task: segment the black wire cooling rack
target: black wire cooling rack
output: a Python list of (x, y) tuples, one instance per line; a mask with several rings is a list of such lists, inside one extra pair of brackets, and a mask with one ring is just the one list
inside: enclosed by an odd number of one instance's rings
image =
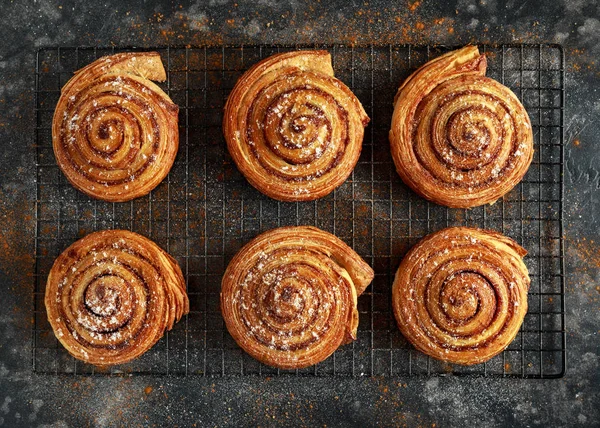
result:
[[(38, 50), (35, 80), (37, 173), (33, 347), (33, 372), (56, 374), (168, 374), (218, 376), (239, 375), (388, 376), (425, 375), (474, 375), (531, 378), (561, 377), (565, 371), (565, 336), (563, 198), (564, 55), (561, 46), (538, 44), (479, 46), (488, 56), (488, 75), (510, 87), (525, 104), (533, 125), (535, 148), (534, 160), (522, 183), (495, 204), (471, 209), (449, 209), (423, 200), (405, 186), (395, 172), (389, 151), (388, 139), (393, 97), (400, 83), (419, 65), (449, 49), (445, 47), (401, 45), (355, 47), (343, 45), (313, 46), (258, 46), (134, 48), (49, 47)], [(318, 47), (331, 51), (336, 75), (356, 93), (372, 120), (365, 133), (361, 158), (350, 178), (330, 195), (314, 202), (280, 203), (259, 193), (240, 175), (227, 152), (221, 128), (222, 111), (229, 92), (242, 72), (261, 59), (279, 51)], [(283, 225), (315, 225), (343, 239), (376, 269), (374, 282), (358, 300), (360, 316), (358, 339), (315, 367), (289, 372), (264, 366), (242, 352), (226, 331), (219, 309), (220, 280), (226, 265), (243, 244), (261, 232)], [(428, 233), (453, 225), (477, 226), (497, 230), (515, 239), (530, 252), (525, 260), (532, 278), (528, 304), (529, 309), (517, 339), (501, 354), (484, 364), (466, 367), (439, 362), (413, 349), (398, 331), (391, 308), (391, 286), (398, 263), (409, 248)], [(51, 136), (52, 115), (62, 87), (74, 72), (102, 55), (131, 50), (157, 50), (161, 55), (169, 78), (162, 86), (180, 107), (180, 143), (178, 156), (168, 178), (147, 196), (125, 203), (110, 203), (93, 200), (71, 187), (58, 168), (52, 151)], [(129, 364), (102, 370), (73, 359), (58, 343), (48, 323), (43, 300), (47, 275), (55, 258), (71, 243), (92, 231), (111, 228), (129, 229), (151, 238), (177, 259), (186, 277), (191, 312), (145, 355)]]

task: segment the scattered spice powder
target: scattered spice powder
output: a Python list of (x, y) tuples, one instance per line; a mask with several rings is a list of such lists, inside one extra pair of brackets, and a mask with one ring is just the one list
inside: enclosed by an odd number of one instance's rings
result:
[(422, 1), (416, 1), (412, 3), (408, 6), (409, 11), (413, 12), (420, 6), (421, 2)]
[(581, 256), (580, 261), (585, 262), (593, 264), (595, 267), (600, 268), (600, 246), (592, 239), (589, 240), (584, 237), (578, 241), (577, 246), (577, 250)]

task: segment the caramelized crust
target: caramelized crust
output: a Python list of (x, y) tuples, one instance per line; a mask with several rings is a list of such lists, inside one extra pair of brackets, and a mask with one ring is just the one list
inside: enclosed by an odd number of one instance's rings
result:
[(486, 60), (473, 45), (447, 53), (425, 64), (411, 75), (399, 89), (395, 99), (393, 118), (389, 137), (393, 159), (398, 173), (406, 184), (423, 197), (441, 205), (464, 208), (492, 203), (507, 193), (522, 180), (532, 160), (533, 154), (533, 138), (530, 120), (525, 109), (516, 96), (506, 87), (492, 79), (485, 77)]
[(325, 196), (345, 181), (355, 166), (361, 152), (364, 129), (369, 120), (361, 104), (348, 87), (334, 77), (330, 54), (325, 51), (299, 51), (277, 54), (265, 59), (252, 67), (238, 80), (226, 103), (223, 124), (224, 133), (229, 151), (238, 168), (253, 186), (270, 197), (284, 201), (301, 201), (312, 200)]
[(512, 240), (498, 233), (464, 227), (452, 227), (429, 235), (412, 248), (402, 261), (396, 275), (392, 292), (393, 309), (401, 332), (417, 349), (437, 359), (465, 365), (482, 363), (503, 351), (513, 340), (518, 332), (527, 311), (527, 297), (530, 281), (527, 269), (522, 259), (527, 252)]
[(178, 149), (178, 108), (164, 92), (150, 80), (165, 81), (166, 75), (159, 54), (155, 52), (141, 53), (123, 53), (100, 58), (77, 72), (63, 88), (54, 114), (52, 130), (54, 152), (59, 166), (69, 181), (79, 190), (94, 198), (115, 202), (127, 201), (147, 194), (165, 178), (172, 166)]
[(363, 292), (373, 279), (374, 271), (351, 248), (334, 236), (317, 228), (300, 226), (279, 228), (261, 234), (242, 248), (229, 264), (223, 278), (221, 296), (221, 309), (228, 330), (238, 345), (253, 357), (268, 365), (284, 369), (294, 369), (310, 366), (326, 359), (341, 345), (356, 339), (358, 323), (357, 296)]
[(71, 245), (56, 260), (50, 272), (47, 282), (45, 300), (48, 319), (58, 340), (75, 357), (88, 363), (100, 366), (120, 364), (133, 360), (147, 351), (185, 314), (189, 313), (189, 303), (182, 273), (176, 261), (153, 242), (138, 234), (123, 230), (108, 230), (90, 234)]

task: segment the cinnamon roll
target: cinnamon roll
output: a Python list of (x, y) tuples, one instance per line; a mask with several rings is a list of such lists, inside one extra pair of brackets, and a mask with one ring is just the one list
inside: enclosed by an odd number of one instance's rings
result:
[(100, 366), (120, 364), (131, 361), (151, 348), (190, 308), (182, 273), (176, 261), (153, 242), (138, 234), (123, 230), (106, 230), (88, 235), (71, 245), (56, 260), (48, 276), (45, 298), (45, 304), (49, 321), (57, 338), (71, 355), (87, 363)]
[(464, 208), (492, 203), (510, 191), (524, 176), (532, 160), (533, 154), (533, 139), (531, 123), (526, 110), (512, 91), (495, 80), (485, 77), (486, 59), (475, 46), (468, 46), (448, 53), (428, 62), (412, 74), (400, 87), (395, 99), (391, 129), (389, 136), (393, 159), (397, 170), (403, 181), (417, 193), (429, 200), (442, 205)]
[(164, 92), (151, 80), (163, 81), (167, 78), (159, 55), (156, 51), (143, 53), (124, 53), (103, 57), (76, 72), (63, 88), (54, 114), (52, 128), (53, 148), (58, 165), (72, 185), (81, 191), (94, 198), (115, 202), (127, 201), (147, 194), (165, 178), (172, 166), (178, 149), (178, 108)]
[(238, 168), (253, 186), (268, 196), (283, 201), (300, 201), (313, 200), (327, 195), (346, 180), (357, 163), (361, 150), (364, 131), (369, 119), (358, 99), (343, 83), (334, 77), (330, 54), (326, 51), (298, 51), (273, 55), (250, 68), (237, 82), (226, 103), (223, 123), (224, 133), (229, 151)]
[(268, 365), (284, 369), (294, 369), (310, 366), (326, 359), (341, 345), (356, 339), (358, 323), (357, 296), (361, 294), (373, 279), (374, 271), (353, 250), (333, 235), (315, 228), (302, 227), (283, 227), (263, 233), (243, 247), (228, 265), (222, 281), (221, 302), (222, 313), (228, 330), (238, 345), (253, 357)]
[(411, 249), (401, 263), (393, 283), (392, 296), (393, 309), (401, 332), (417, 349), (437, 359), (465, 365), (482, 363), (503, 351), (516, 336), (527, 311), (527, 297), (530, 281), (527, 269), (522, 259), (528, 253), (512, 240), (498, 233), (463, 227), (452, 227), (429, 235)]

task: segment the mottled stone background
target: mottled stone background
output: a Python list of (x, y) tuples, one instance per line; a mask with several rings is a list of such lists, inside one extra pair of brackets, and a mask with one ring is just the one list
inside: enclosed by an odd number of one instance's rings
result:
[[(122, 0), (88, 1), (0, 1), (0, 286), (2, 303), (0, 311), (0, 426), (89, 426), (290, 425), (366, 426), (373, 425), (442, 426), (600, 426), (599, 378), (600, 280), (600, 122), (599, 69), (600, 45), (600, 7), (595, 0), (515, 1), (477, 0), (439, 1), (327, 1), (313, 2), (261, 0), (246, 3), (223, 0), (188, 2), (151, 0), (128, 2)], [(432, 43), (463, 44), (469, 42), (559, 42), (565, 45), (567, 61), (566, 100), (566, 206), (568, 373), (560, 380), (434, 378), (382, 379), (378, 378), (342, 379), (251, 378), (221, 379), (151, 377), (109, 378), (35, 376), (31, 371), (31, 295), (33, 264), (35, 173), (33, 79), (36, 47), (54, 45), (115, 45), (214, 44), (239, 43), (341, 42), (346, 43)]]

